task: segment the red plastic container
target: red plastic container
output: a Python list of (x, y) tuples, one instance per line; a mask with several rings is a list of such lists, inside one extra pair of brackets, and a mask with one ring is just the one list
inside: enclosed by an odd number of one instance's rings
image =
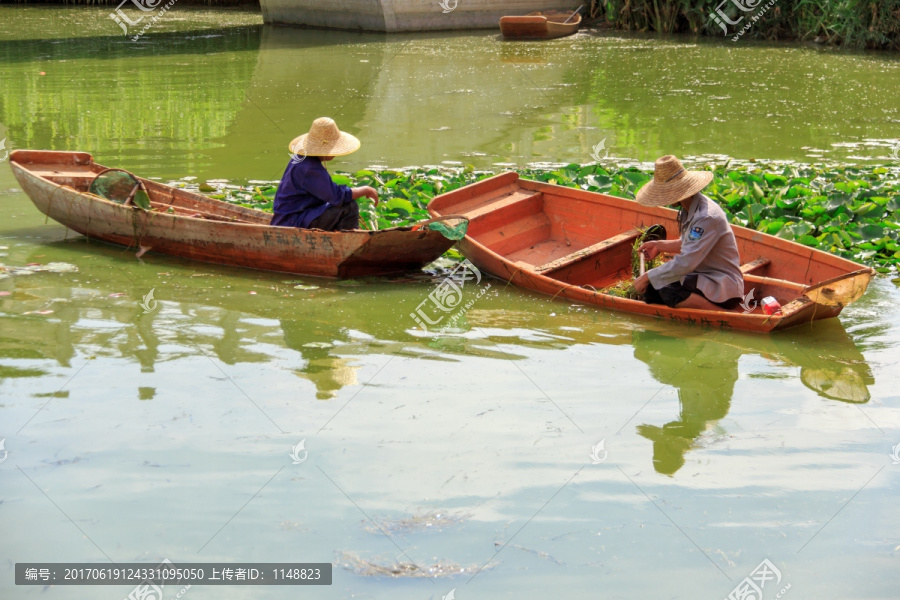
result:
[(763, 298), (760, 303), (764, 311), (768, 315), (772, 315), (776, 313), (781, 311), (781, 305), (773, 296), (768, 296)]

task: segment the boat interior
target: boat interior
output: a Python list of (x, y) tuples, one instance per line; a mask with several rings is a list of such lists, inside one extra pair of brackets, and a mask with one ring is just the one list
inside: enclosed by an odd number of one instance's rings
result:
[[(152, 210), (166, 213), (218, 221), (269, 224), (272, 215), (264, 212), (211, 199), (201, 194), (176, 188), (141, 178), (135, 178), (142, 183), (149, 197)], [(105, 168), (92, 162), (67, 161), (58, 163), (22, 163), (33, 174), (53, 183), (70, 188), (80, 193), (90, 193), (91, 185), (97, 176), (104, 172)], [(131, 193), (134, 185), (127, 185), (116, 191), (117, 199), (112, 201), (124, 202)], [(114, 172), (125, 172), (115, 168)]]
[[(670, 217), (655, 218), (638, 211), (598, 203), (583, 197), (579, 198), (520, 187), (513, 184), (458, 202), (443, 209), (449, 212), (467, 215), (470, 220), (468, 234), (481, 244), (523, 269), (561, 282), (594, 290), (601, 290), (632, 278), (632, 254), (636, 241), (652, 225), (663, 225), (670, 240), (677, 236), (677, 221)], [(766, 296), (773, 296), (783, 305), (799, 297), (807, 284), (766, 277), (772, 263), (767, 256), (747, 256), (742, 247), (745, 293), (755, 289), (754, 297), (757, 301)]]
[(573, 15), (571, 11), (560, 11), (550, 10), (548, 11), (541, 11), (530, 13), (526, 16), (533, 17), (544, 17), (547, 21), (555, 23), (572, 25), (580, 23), (582, 19), (580, 14)]

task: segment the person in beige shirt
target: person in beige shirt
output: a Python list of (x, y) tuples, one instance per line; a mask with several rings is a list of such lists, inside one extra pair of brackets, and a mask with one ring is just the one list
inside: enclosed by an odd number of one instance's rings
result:
[(677, 204), (680, 210), (678, 219), (680, 231), (679, 239), (644, 242), (638, 250), (651, 260), (661, 252), (676, 255), (673, 259), (635, 279), (634, 288), (650, 304), (664, 304), (670, 307), (712, 310), (732, 310), (739, 305), (744, 294), (744, 283), (740, 267), (740, 258), (735, 237), (725, 212), (713, 201), (700, 192), (712, 181), (713, 173), (687, 171), (676, 157), (669, 155), (658, 159), (655, 164), (654, 178), (638, 191), (636, 199), (641, 205), (658, 207)]

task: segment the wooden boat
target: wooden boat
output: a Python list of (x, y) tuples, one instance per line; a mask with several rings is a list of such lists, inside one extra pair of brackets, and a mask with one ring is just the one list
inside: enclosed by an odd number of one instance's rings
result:
[(231, 204), (141, 178), (136, 178), (145, 186), (151, 207), (150, 211), (108, 200), (87, 191), (95, 177), (106, 169), (86, 153), (18, 150), (10, 154), (10, 165), (19, 183), (41, 212), (71, 229), (92, 238), (160, 253), (214, 263), (297, 274), (335, 278), (389, 274), (419, 269), (439, 257), (455, 243), (436, 231), (403, 227), (375, 231), (359, 230), (336, 232), (270, 226), (272, 214)]
[[(743, 308), (715, 311), (670, 308), (606, 294), (603, 289), (631, 277), (632, 249), (643, 228), (658, 224), (666, 228), (669, 238), (677, 237), (677, 211), (667, 208), (646, 208), (633, 201), (586, 191), (521, 179), (511, 171), (433, 198), (428, 207), (432, 215), (462, 214), (470, 219), (468, 231), (458, 248), (482, 271), (527, 289), (588, 304), (701, 327), (771, 332), (814, 320), (837, 317), (843, 306), (861, 297), (875, 271), (870, 268), (790, 241), (734, 225), (745, 281), (745, 295), (754, 290), (754, 302), (745, 301), (753, 310), (745, 313)], [(767, 316), (755, 302), (773, 295), (782, 306), (782, 312)]]
[(582, 19), (580, 13), (574, 13), (566, 11), (545, 11), (543, 12), (535, 12), (522, 16), (505, 16), (500, 18), (500, 28), (503, 36), (512, 39), (550, 39), (567, 36), (578, 32)]

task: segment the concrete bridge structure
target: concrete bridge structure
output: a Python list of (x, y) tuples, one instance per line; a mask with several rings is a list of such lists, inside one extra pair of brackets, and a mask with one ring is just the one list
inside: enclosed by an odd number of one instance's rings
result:
[(497, 28), (501, 16), (526, 14), (533, 11), (554, 9), (573, 10), (579, 6), (578, 0), (353, 0), (260, 0), (264, 22), (268, 24), (283, 24), (336, 29), (393, 32)]

